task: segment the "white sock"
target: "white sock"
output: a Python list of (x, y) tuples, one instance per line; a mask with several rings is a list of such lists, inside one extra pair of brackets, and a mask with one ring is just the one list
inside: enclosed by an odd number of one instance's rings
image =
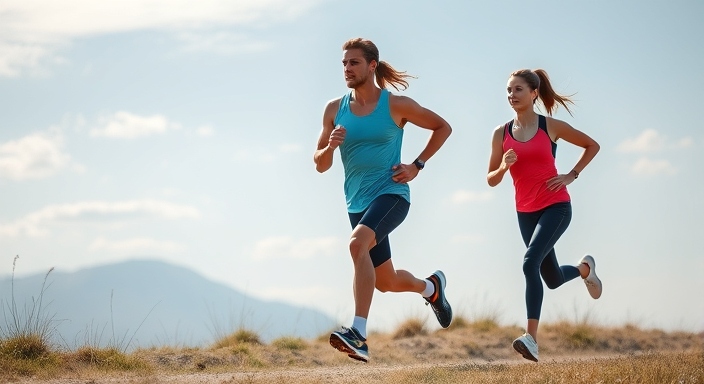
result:
[(360, 334), (363, 338), (367, 339), (367, 330), (366, 332), (367, 319), (362, 317), (356, 316), (355, 315), (353, 322), (352, 327), (356, 329)]
[(435, 292), (435, 287), (433, 283), (429, 280), (425, 278), (426, 287), (424, 291), (420, 293), (423, 297), (428, 298), (432, 296)]

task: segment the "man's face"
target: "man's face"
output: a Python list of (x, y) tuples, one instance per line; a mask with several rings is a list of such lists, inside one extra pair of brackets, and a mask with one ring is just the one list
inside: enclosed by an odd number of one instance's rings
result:
[(350, 88), (355, 88), (363, 84), (371, 78), (373, 78), (374, 71), (376, 67), (376, 62), (374, 61), (368, 65), (361, 49), (350, 49), (343, 52), (343, 58), (342, 62), (344, 70), (344, 76), (346, 84)]

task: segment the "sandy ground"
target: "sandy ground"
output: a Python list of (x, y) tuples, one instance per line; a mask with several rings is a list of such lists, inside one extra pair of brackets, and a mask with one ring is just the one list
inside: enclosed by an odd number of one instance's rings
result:
[[(507, 361), (481, 362), (476, 362), (441, 364), (405, 364), (397, 365), (356, 363), (351, 365), (332, 366), (309, 368), (271, 369), (263, 370), (245, 370), (233, 372), (211, 373), (194, 373), (167, 375), (134, 376), (114, 374), (110, 377), (94, 378), (55, 379), (48, 380), (32, 379), (22, 379), (11, 383), (18, 384), (112, 384), (122, 383), (139, 384), (145, 383), (162, 384), (224, 384), (247, 383), (367, 383), (380, 382), (381, 378), (393, 373), (436, 367), (456, 368), (468, 364), (494, 365), (507, 364), (523, 364), (521, 360), (505, 360)], [(534, 364), (529, 361), (525, 364)]]
[[(112, 373), (108, 376), (99, 377), (71, 378), (45, 380), (28, 378), (9, 382), (15, 384), (148, 384), (193, 384), (280, 383), (328, 383), (332, 384), (353, 383), (389, 383), (388, 378), (394, 374), (436, 368), (467, 370), (468, 366), (483, 370), (499, 366), (523, 364), (532, 365), (536, 363), (518, 358), (515, 359), (497, 360), (489, 362), (481, 360), (469, 360), (462, 362), (409, 364), (361, 363), (355, 362), (351, 364), (305, 368), (292, 367), (288, 368), (246, 369), (214, 373), (204, 372), (194, 373), (139, 375)], [(582, 355), (578, 356), (567, 356), (548, 360), (545, 362), (591, 361), (622, 356), (617, 354), (601, 354), (597, 356)]]

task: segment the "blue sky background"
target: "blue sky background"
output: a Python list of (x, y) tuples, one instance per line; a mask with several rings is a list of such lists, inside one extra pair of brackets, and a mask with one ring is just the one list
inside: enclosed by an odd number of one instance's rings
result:
[[(319, 308), (346, 325), (354, 314), (351, 289), (352, 265), (346, 250), (350, 228), (345, 210), (339, 154), (331, 171), (318, 175), (312, 161), (326, 101), (346, 93), (341, 64), (343, 41), (360, 35), (376, 42), (383, 60), (418, 77), (404, 94), (442, 115), (454, 128), (452, 137), (411, 185), (412, 207), (406, 222), (391, 235), (395, 265), (424, 277), (440, 267), (448, 276), (447, 294), (456, 311), (470, 317), (497, 313), (502, 324), (524, 324), (522, 263), (523, 247), (515, 216), (511, 178), (492, 190), (485, 182), (492, 129), (513, 117), (504, 92), (509, 73), (520, 68), (545, 68), (558, 92), (575, 95), (574, 117), (559, 109), (556, 116), (596, 138), (603, 150), (569, 189), (573, 198), (574, 220), (556, 248), (560, 261), (574, 264), (586, 253), (594, 254), (605, 291), (600, 301), (591, 300), (580, 280), (546, 293), (542, 314), (545, 321), (588, 319), (605, 325), (626, 323), (667, 329), (704, 330), (704, 263), (700, 243), (704, 212), (701, 150), (704, 146), (699, 110), (704, 87), (702, 1), (501, 1), (489, 2), (361, 1), (346, 3), (320, 0), (188, 1), (178, 0), (105, 1), (2, 0), (0, 8), (0, 275), (10, 275), (14, 256), (18, 254), (17, 275), (42, 273), (54, 266), (63, 272), (130, 259), (155, 258), (181, 265), (254, 296)], [(408, 317), (431, 314), (417, 294), (376, 294), (369, 322), (371, 329), (387, 330)], [(408, 125), (402, 159), (410, 163), (424, 146), (429, 132)], [(581, 152), (563, 142), (558, 142), (558, 169), (568, 173)]]

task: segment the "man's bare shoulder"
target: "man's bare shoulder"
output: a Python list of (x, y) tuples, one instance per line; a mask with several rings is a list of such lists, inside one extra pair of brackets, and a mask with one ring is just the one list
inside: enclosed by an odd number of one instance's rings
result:
[(341, 103), (342, 96), (339, 97), (335, 98), (334, 98), (328, 101), (327, 104), (328, 105), (339, 105), (340, 101)]
[(324, 125), (328, 125), (332, 126), (335, 117), (339, 109), (342, 97), (338, 97), (327, 102), (324, 111), (323, 115)]
[(389, 103), (395, 104), (398, 105), (402, 105), (415, 104), (416, 102), (411, 98), (407, 96), (395, 94), (389, 92)]
[(420, 105), (413, 99), (407, 96), (391, 94), (390, 92), (389, 101), (389, 106), (392, 112), (396, 114), (400, 114), (401, 117), (405, 118), (412, 114), (416, 113), (422, 109)]
[(342, 97), (339, 97), (332, 99), (327, 102), (325, 108), (326, 113), (330, 111), (334, 111), (336, 112), (339, 107)]

